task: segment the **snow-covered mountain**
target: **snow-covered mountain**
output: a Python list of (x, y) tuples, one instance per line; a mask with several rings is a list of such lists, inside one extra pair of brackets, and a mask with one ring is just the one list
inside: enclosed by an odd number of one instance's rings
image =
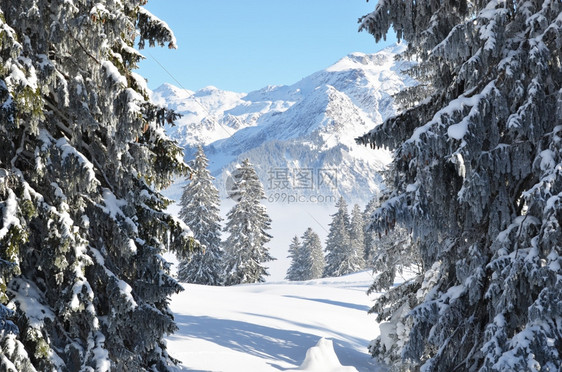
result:
[(181, 89), (169, 84), (163, 85), (153, 92), (153, 100), (175, 110), (183, 115), (177, 122), (175, 127), (167, 128), (168, 133), (186, 148), (186, 156), (190, 159), (194, 145), (203, 144), (211, 163), (211, 170), (217, 179), (217, 185), (222, 193), (228, 183), (229, 173), (237, 162), (247, 157), (254, 164), (269, 197), (270, 201), (327, 200), (332, 204), (335, 196), (344, 195), (348, 200), (365, 201), (381, 188), (381, 179), (379, 172), (390, 160), (389, 152), (381, 150), (374, 151), (355, 144), (354, 138), (364, 133), (395, 113), (392, 95), (407, 86), (413, 85), (414, 81), (401, 72), (409, 66), (408, 62), (395, 61), (393, 56), (405, 46), (395, 46), (374, 54), (352, 53), (326, 69), (315, 73), (290, 86), (270, 86), (247, 94), (223, 91), (211, 86), (195, 92)]

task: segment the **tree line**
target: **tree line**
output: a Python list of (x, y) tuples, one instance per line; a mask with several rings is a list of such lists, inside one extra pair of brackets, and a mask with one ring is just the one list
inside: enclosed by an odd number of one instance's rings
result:
[[(228, 213), (225, 228), (221, 227), (219, 192), (213, 183), (214, 179), (207, 168), (208, 160), (202, 147), (198, 146), (194, 160), (189, 164), (192, 169), (181, 197), (179, 216), (191, 230), (201, 245), (202, 250), (182, 259), (178, 268), (178, 279), (184, 282), (209, 285), (230, 285), (263, 282), (268, 274), (264, 264), (272, 260), (266, 244), (272, 238), (268, 233), (271, 221), (264, 206), (259, 202), (265, 199), (263, 187), (252, 165), (247, 159), (237, 166), (232, 175), (232, 184), (227, 194), (237, 203)], [(378, 274), (374, 288), (382, 289), (393, 284), (397, 271), (420, 266), (420, 259), (413, 247), (409, 231), (402, 227), (380, 234), (370, 228), (369, 222), (372, 214), (388, 195), (389, 191), (371, 199), (363, 212), (355, 203), (350, 217), (347, 204), (343, 197), (336, 202), (336, 213), (332, 216), (325, 251), (318, 235), (309, 227), (301, 237), (294, 236), (288, 250), (291, 263), (286, 276), (286, 280), (297, 281), (340, 276), (371, 268)], [(220, 234), (224, 231), (228, 237), (222, 242)]]
[(370, 223), (372, 215), (381, 205), (388, 194), (388, 190), (372, 198), (363, 211), (355, 204), (349, 217), (347, 202), (343, 198), (339, 199), (335, 206), (337, 210), (332, 216), (325, 249), (323, 249), (319, 236), (309, 227), (299, 241), (299, 236), (293, 237), (289, 250), (291, 264), (287, 272), (286, 280), (297, 281), (314, 279), (324, 277), (335, 277), (349, 274), (368, 269), (372, 270), (375, 275), (375, 282), (370, 291), (381, 291), (389, 287), (393, 284), (397, 274), (401, 274), (406, 270), (416, 273), (421, 271), (421, 260), (415, 249), (415, 245), (411, 237), (410, 231), (403, 227), (397, 227), (393, 230), (384, 232), (377, 232), (372, 228)]

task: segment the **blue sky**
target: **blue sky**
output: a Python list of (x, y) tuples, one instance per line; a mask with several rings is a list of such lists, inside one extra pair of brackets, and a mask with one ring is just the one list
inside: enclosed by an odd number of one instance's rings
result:
[(211, 85), (228, 91), (247, 92), (271, 85), (293, 84), (309, 74), (327, 67), (351, 52), (373, 53), (396, 40), (391, 34), (386, 44), (376, 44), (373, 37), (365, 32), (358, 33), (357, 19), (374, 9), (376, 2), (360, 0), (150, 0), (145, 8), (170, 25), (178, 40), (178, 49), (172, 50), (165, 48), (147, 48), (142, 51), (146, 58), (140, 65), (139, 73), (148, 79), (149, 88), (154, 89), (166, 81), (193, 91)]

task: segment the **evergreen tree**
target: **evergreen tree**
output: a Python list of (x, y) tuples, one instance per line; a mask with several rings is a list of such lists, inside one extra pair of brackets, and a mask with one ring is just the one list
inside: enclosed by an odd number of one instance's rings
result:
[(76, 371), (80, 370), (123, 371), (167, 370), (173, 360), (168, 356), (163, 337), (176, 329), (168, 304), (168, 297), (182, 288), (169, 274), (169, 265), (160, 254), (167, 248), (182, 255), (193, 249), (193, 241), (182, 222), (163, 212), (168, 202), (158, 191), (170, 184), (174, 176), (187, 172), (181, 148), (163, 134), (162, 125), (175, 119), (175, 114), (150, 103), (144, 79), (132, 71), (142, 57), (133, 47), (134, 40), (174, 47), (173, 33), (163, 23), (133, 1), (100, 2), (70, 1), (0, 0), (0, 347), (0, 369), (10, 371)]
[(379, 211), (375, 224), (382, 230), (399, 223), (412, 228), (419, 247), (425, 272), (393, 298), (394, 304), (378, 314), (380, 319), (407, 325), (408, 334), (397, 347), (378, 341), (370, 346), (374, 356), (389, 359), (398, 368), (431, 371), (519, 371), (558, 370), (562, 362), (562, 290), (562, 68), (562, 3), (558, 1), (483, 1), (433, 2), (380, 0), (374, 12), (361, 19), (361, 27), (381, 40), (391, 27), (408, 42), (407, 56), (417, 56), (421, 62), (412, 72), (423, 84), (404, 96), (416, 101), (405, 112), (389, 120), (358, 140), (362, 143), (393, 148), (395, 153), (392, 196)]
[(347, 204), (342, 196), (336, 204), (337, 211), (333, 216), (325, 249), (327, 253), (326, 258), (326, 264), (323, 275), (325, 277), (341, 276), (361, 270), (363, 263), (363, 259), (360, 253), (354, 247), (352, 243), (350, 232), (351, 226), (347, 209)]
[(289, 249), (290, 256), (292, 260), (291, 265), (288, 270), (286, 279), (294, 281), (301, 281), (314, 279), (322, 277), (323, 272), (325, 265), (325, 260), (319, 236), (309, 227), (301, 237), (302, 241), (302, 245), (297, 236), (294, 237)]
[(352, 210), (351, 216), (350, 229), (350, 239), (351, 245), (350, 250), (350, 254), (354, 256), (354, 261), (357, 266), (361, 269), (365, 267), (364, 254), (365, 256), (365, 235), (364, 231), (365, 227), (365, 221), (364, 216), (359, 206), (360, 205), (355, 204)]
[(336, 203), (337, 212), (332, 216), (332, 220), (327, 238), (325, 251), (327, 252), (325, 257), (326, 263), (323, 274), (324, 277), (340, 276), (348, 273), (341, 266), (342, 262), (344, 262), (346, 247), (350, 244), (349, 229), (349, 217), (347, 209), (347, 204), (341, 196)]
[(178, 270), (178, 278), (182, 281), (199, 284), (218, 285), (223, 283), (222, 267), (221, 228), (220, 223), (219, 194), (217, 189), (213, 184), (213, 178), (207, 168), (208, 160), (205, 155), (202, 146), (198, 146), (195, 158), (191, 166), (192, 170), (188, 184), (185, 187), (180, 202), (181, 209), (179, 213), (180, 217), (193, 232), (194, 236), (202, 246), (202, 250), (181, 261)]
[(302, 237), (303, 244), (303, 250), (306, 254), (308, 258), (307, 261), (307, 275), (305, 280), (316, 279), (322, 277), (325, 264), (325, 259), (324, 254), (319, 236), (309, 227), (305, 232)]
[(333, 276), (340, 276), (359, 271), (364, 267), (363, 217), (358, 206), (354, 210), (354, 218), (353, 225), (350, 221), (347, 209), (347, 204), (343, 198), (340, 198), (336, 204), (337, 212), (333, 216), (326, 245), (326, 264), (323, 275), (324, 277)]
[(270, 256), (269, 250), (265, 245), (272, 238), (267, 232), (270, 228), (271, 221), (264, 206), (260, 203), (265, 197), (263, 187), (251, 163), (246, 158), (233, 174), (234, 182), (230, 195), (237, 203), (227, 214), (227, 222), (225, 230), (229, 235), (224, 243), (225, 247), (225, 266), (226, 285), (232, 285), (246, 283), (264, 282), (264, 276), (268, 275), (267, 271), (263, 264), (274, 259)]
[(307, 280), (303, 278), (306, 276), (306, 255), (299, 239), (297, 236), (294, 236), (288, 250), (289, 254), (289, 258), (291, 258), (291, 264), (287, 271), (286, 279), (292, 281), (296, 281)]
[(363, 218), (365, 222), (364, 227), (364, 259), (367, 266), (371, 265), (373, 257), (373, 245), (376, 233), (371, 227), (371, 223), (370, 223), (372, 215), (379, 206), (379, 196), (375, 195), (367, 204), (363, 213)]

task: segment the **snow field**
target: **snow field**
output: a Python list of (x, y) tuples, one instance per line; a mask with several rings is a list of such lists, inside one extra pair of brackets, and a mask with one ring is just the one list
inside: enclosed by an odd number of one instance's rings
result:
[(183, 362), (177, 371), (257, 371), (262, 372), (298, 369), (303, 363), (308, 350), (318, 344), (321, 337), (332, 341), (337, 359), (333, 355), (327, 342), (320, 342), (317, 349), (310, 353), (324, 355), (326, 358), (308, 358), (301, 371), (354, 371), (337, 365), (338, 359), (342, 366), (352, 366), (358, 371), (375, 371), (379, 368), (367, 352), (368, 342), (378, 335), (378, 325), (373, 317), (367, 314), (372, 300), (365, 293), (372, 280), (371, 272), (367, 271), (338, 278), (321, 279), (303, 282), (281, 282), (223, 287), (213, 287), (189, 284), (184, 284), (185, 291), (172, 297), (171, 307), (179, 330), (167, 338), (169, 354)]

